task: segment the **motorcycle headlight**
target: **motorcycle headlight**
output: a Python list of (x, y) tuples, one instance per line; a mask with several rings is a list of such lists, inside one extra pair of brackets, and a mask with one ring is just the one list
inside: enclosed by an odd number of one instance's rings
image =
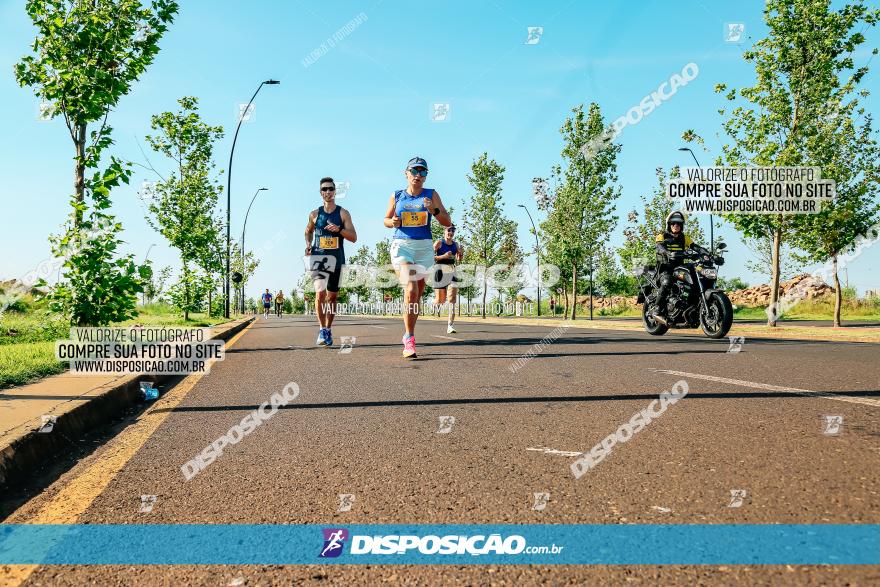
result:
[(713, 279), (717, 278), (717, 268), (703, 268), (700, 272), (702, 276)]

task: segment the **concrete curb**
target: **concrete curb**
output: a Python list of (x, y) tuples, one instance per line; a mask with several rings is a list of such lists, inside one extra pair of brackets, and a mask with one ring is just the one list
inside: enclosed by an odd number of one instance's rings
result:
[[(0, 485), (12, 486), (27, 481), (31, 476), (31, 471), (70, 446), (70, 438), (78, 438), (84, 433), (106, 425), (133, 406), (141, 403), (140, 381), (155, 381), (157, 385), (182, 376), (176, 375), (161, 376), (138, 374), (123, 377), (107, 385), (91, 400), (59, 411), (53, 430), (49, 433), (40, 433), (38, 428), (22, 430), (12, 434), (0, 447)], [(251, 317), (234, 322), (231, 326), (213, 334), (212, 338), (226, 341), (249, 325), (255, 318)]]

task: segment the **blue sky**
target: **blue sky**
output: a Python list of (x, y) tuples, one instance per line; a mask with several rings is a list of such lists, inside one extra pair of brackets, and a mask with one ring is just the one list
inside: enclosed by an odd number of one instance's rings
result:
[[(232, 187), (233, 234), (239, 234), (246, 206), (257, 187), (270, 187), (255, 203), (248, 222), (247, 249), (268, 248), (249, 288), (250, 296), (265, 288), (290, 290), (302, 273), (303, 232), (308, 212), (319, 205), (318, 179), (325, 175), (352, 182), (347, 198), (339, 202), (351, 211), (362, 244), (371, 245), (390, 234), (381, 223), (389, 193), (403, 186), (402, 167), (413, 154), (425, 157), (432, 168), (428, 183), (459, 211), (470, 190), (465, 178), (472, 160), (485, 151), (507, 168), (503, 189), (508, 215), (519, 222), (521, 242), (528, 247), (528, 217), (516, 204), (525, 202), (535, 214), (530, 181), (561, 161), (559, 127), (573, 106), (597, 101), (610, 121), (621, 115), (691, 61), (699, 65), (699, 76), (621, 136), (619, 224), (609, 241), (619, 245), (627, 212), (656, 185), (655, 167), (691, 164), (688, 154), (677, 151), (682, 131), (691, 127), (707, 138), (708, 153), (696, 151), (705, 166), (720, 151), (717, 82), (739, 87), (751, 83), (754, 70), (740, 58), (749, 40), (737, 45), (723, 41), (725, 22), (744, 22), (747, 38), (763, 37), (762, 2), (445, 2), (428, 9), (404, 2), (200, 1), (188, 0), (166, 36), (155, 63), (111, 114), (117, 156), (145, 164), (139, 142), (158, 170), (168, 166), (144, 144), (151, 114), (176, 109), (179, 96), (198, 96), (205, 121), (225, 126), (228, 135), (216, 147), (217, 166), (225, 170), (239, 103), (246, 102), (261, 80), (275, 77), (282, 85), (264, 87), (258, 98), (254, 122), (243, 125), (236, 148)], [(64, 222), (72, 181), (72, 145), (62, 121), (39, 122), (37, 101), (29, 89), (17, 87), (11, 68), (29, 49), (34, 33), (21, 1), (1, 0), (0, 15), (0, 106), (7, 114), (0, 167), (5, 182), (0, 194), (3, 216), (0, 278), (21, 277), (50, 255), (47, 237)], [(155, 175), (138, 166), (132, 184), (114, 191), (114, 211), (124, 224), (127, 247), (141, 259), (152, 243), (153, 266), (178, 265), (175, 253), (147, 224), (136, 190)], [(849, 283), (861, 289), (880, 289), (880, 245), (865, 252), (848, 267)], [(719, 232), (732, 249), (722, 273), (756, 283), (768, 280), (745, 269), (749, 254), (731, 226)], [(351, 34), (306, 68), (302, 60), (361, 12), (366, 18)], [(867, 110), (877, 113), (880, 65), (876, 60), (864, 86), (872, 91)], [(431, 122), (428, 112), (435, 101), (451, 104), (450, 122)], [(539, 43), (525, 44), (528, 26), (545, 27)], [(869, 48), (880, 45), (877, 30), (868, 32)], [(856, 55), (858, 64), (869, 61), (868, 48)]]

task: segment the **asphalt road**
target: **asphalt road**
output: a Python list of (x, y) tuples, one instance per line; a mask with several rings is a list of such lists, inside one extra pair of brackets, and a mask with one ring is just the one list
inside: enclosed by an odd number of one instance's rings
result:
[[(400, 320), (354, 317), (339, 319), (334, 328), (337, 348), (315, 348), (316, 328), (312, 318), (269, 318), (254, 322), (206, 377), (174, 390), (10, 516), (5, 522), (281, 524), (474, 523), (616, 524), (880, 523), (880, 345), (747, 339), (740, 352), (728, 353), (728, 340), (712, 341), (696, 334), (671, 333), (659, 339), (640, 332), (570, 328), (514, 373), (509, 368), (553, 327), (460, 323), (457, 334), (446, 334), (444, 322), (419, 321), (417, 361), (401, 359)], [(494, 566), (311, 566), (42, 567), (17, 576), (27, 585), (156, 585), (595, 584), (774, 584), (811, 585), (880, 584), (880, 568), (868, 566), (727, 566)], [(571, 474), (572, 454), (589, 449), (682, 378), (689, 384), (688, 395), (579, 480)], [(300, 397), (187, 482), (179, 467), (291, 381), (300, 385)], [(827, 415), (844, 416), (839, 435), (824, 434)], [(545, 510), (533, 510), (535, 492), (551, 494)], [(356, 496), (350, 511), (339, 512), (339, 493)], [(142, 494), (157, 496), (151, 512), (139, 512)], [(356, 336), (351, 353), (339, 353), (341, 336)], [(455, 417), (449, 433), (439, 435), (440, 417)], [(745, 490), (741, 506), (731, 507), (731, 490)], [(6, 569), (9, 584), (20, 582)]]

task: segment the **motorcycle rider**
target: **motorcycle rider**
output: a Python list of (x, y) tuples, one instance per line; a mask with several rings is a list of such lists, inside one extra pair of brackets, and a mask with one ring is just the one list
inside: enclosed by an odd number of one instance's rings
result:
[[(684, 232), (685, 222), (685, 215), (680, 211), (675, 210), (666, 217), (666, 230), (656, 236), (655, 245), (657, 260), (657, 271), (659, 278), (659, 287), (657, 295), (657, 300), (652, 311), (652, 317), (658, 323), (668, 327), (668, 316), (667, 303), (672, 277), (672, 271), (683, 259), (685, 253), (691, 250), (704, 255), (711, 255), (711, 251), (694, 243)], [(723, 264), (723, 260), (719, 257), (715, 259), (717, 265)]]

